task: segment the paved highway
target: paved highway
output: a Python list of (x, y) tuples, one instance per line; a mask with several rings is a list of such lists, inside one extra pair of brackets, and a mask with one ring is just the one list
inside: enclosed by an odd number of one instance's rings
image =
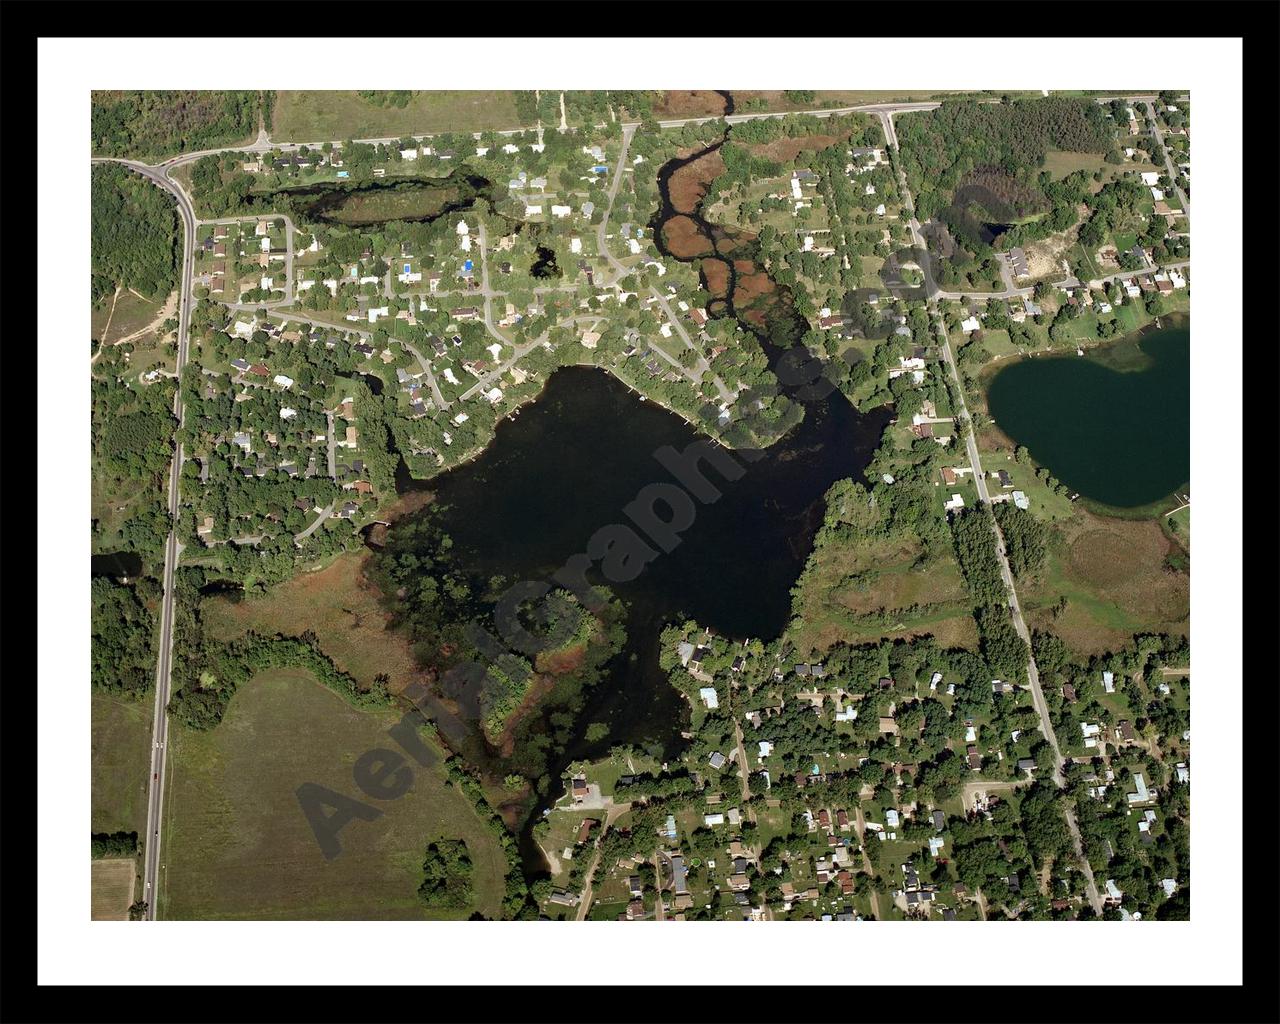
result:
[[(181, 550), (176, 531), (172, 529), (165, 547), (162, 604), (153, 717), (151, 763), (152, 778), (149, 783), (146, 832), (144, 838), (144, 888), (141, 898), (147, 903), (146, 920), (156, 920), (160, 878), (164, 783), (167, 759), (167, 706), (170, 694), (172, 647), (174, 575)], [(189, 197), (162, 171), (134, 161), (113, 161), (124, 164), (173, 195), (183, 224), (184, 238), (178, 317), (177, 375), (180, 379), (188, 357), (188, 330), (191, 310), (192, 272), (196, 220)], [(183, 460), (182, 445), (178, 443), (171, 467), (168, 500), (169, 515), (175, 519), (178, 511), (180, 473)], [(174, 413), (181, 426), (184, 412), (180, 387), (174, 398)]]

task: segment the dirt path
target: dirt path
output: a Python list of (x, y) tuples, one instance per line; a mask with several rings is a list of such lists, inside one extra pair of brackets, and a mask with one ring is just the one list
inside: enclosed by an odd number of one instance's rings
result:
[(162, 323), (174, 315), (177, 307), (177, 290), (167, 298), (163, 307), (151, 323), (127, 336), (118, 339), (112, 343), (116, 345), (132, 341), (146, 334), (157, 331)]
[(554, 876), (559, 874), (561, 870), (561, 865), (559, 860), (554, 853), (550, 851), (539, 842), (537, 844), (547, 860), (552, 874)]
[(607, 808), (604, 822), (597, 836), (594, 846), (594, 855), (590, 866), (585, 875), (585, 882), (575, 919), (579, 921), (585, 920), (591, 904), (593, 887), (592, 880), (600, 859), (602, 841), (612, 824), (621, 814), (630, 809), (631, 803), (627, 802), (622, 804), (612, 804)]
[(109, 331), (118, 299), (121, 290), (118, 286), (113, 296), (112, 305), (108, 320), (104, 327), (100, 341), (100, 346), (108, 345)]
[[(860, 847), (864, 870), (873, 881), (877, 878), (877, 874), (871, 863), (865, 849), (866, 833), (866, 827), (865, 818), (860, 805), (855, 803), (855, 826), (862, 839)], [(873, 916), (875, 920), (882, 920), (879, 904), (877, 889), (872, 885), (870, 893)]]

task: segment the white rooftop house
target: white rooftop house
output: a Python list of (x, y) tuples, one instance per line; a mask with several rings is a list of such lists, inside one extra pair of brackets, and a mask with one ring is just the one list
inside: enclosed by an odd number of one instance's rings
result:
[(1116, 885), (1114, 879), (1107, 879), (1105, 883), (1105, 888), (1107, 896), (1118, 901), (1122, 899), (1123, 893)]
[(966, 506), (963, 497), (958, 493), (954, 493), (944, 504), (944, 508), (948, 511), (958, 510)]
[(758, 741), (758, 757), (762, 759), (770, 755), (773, 750), (773, 744), (769, 741)]
[(847, 707), (836, 712), (834, 718), (835, 722), (852, 721), (856, 720), (858, 714), (857, 709), (851, 707)]
[(699, 689), (699, 696), (709, 710), (718, 708), (718, 696), (716, 690), (712, 687), (704, 687)]
[(455, 426), (460, 426), (468, 420), (469, 416), (464, 412), (460, 412), (451, 420)]
[(399, 152), (401, 159), (407, 161), (415, 161), (418, 157), (418, 151), (415, 147), (411, 149), (401, 149)]
[(704, 814), (704, 824), (709, 827), (724, 824), (724, 815), (721, 813)]
[(564, 205), (551, 205), (551, 213), (554, 217), (561, 218), (568, 216), (572, 212), (570, 206)]
[(289, 407), (282, 407), (279, 414), (281, 419), (289, 419), (295, 417), (297, 414), (297, 410)]
[(1172, 897), (1177, 889), (1177, 883), (1175, 878), (1163, 878), (1161, 881), (1161, 885), (1167, 897)]
[(1106, 693), (1115, 693), (1114, 678), (1114, 674), (1110, 671), (1103, 671), (1102, 676), (1103, 688)]
[(455, 230), (458, 235), (461, 236), (469, 234), (469, 227), (465, 221), (466, 220), (460, 220), (457, 225)]
[(1142, 773), (1134, 773), (1134, 781), (1137, 792), (1125, 795), (1128, 803), (1133, 804), (1145, 802), (1152, 798), (1147, 787)]
[(273, 377), (273, 382), (279, 386), (286, 389), (291, 388), (294, 382), (291, 378), (283, 374), (278, 374)]
[(368, 322), (372, 324), (377, 322), (380, 317), (386, 317), (390, 315), (388, 306), (369, 308), (367, 312)]
[(1157, 184), (1159, 177), (1159, 173), (1154, 171), (1141, 173), (1141, 178), (1144, 184), (1148, 186), (1154, 186)]
[(975, 332), (981, 328), (981, 322), (974, 314), (962, 321), (961, 326), (962, 332), (967, 334)]
[(503, 391), (495, 386), (485, 393), (485, 397), (491, 404), (495, 404), (503, 398)]
[(900, 823), (899, 814), (896, 809), (890, 808), (885, 810), (885, 817), (886, 825), (891, 828), (897, 828)]

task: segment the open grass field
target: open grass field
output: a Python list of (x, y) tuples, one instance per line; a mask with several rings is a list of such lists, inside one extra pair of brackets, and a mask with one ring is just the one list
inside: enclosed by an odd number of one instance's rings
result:
[(416, 91), (404, 108), (377, 106), (363, 99), (354, 91), (312, 91), (282, 90), (277, 93), (273, 114), (272, 142), (336, 141), (351, 138), (379, 138), (427, 133), (513, 129), (522, 127), (516, 112), (513, 94), (509, 91)]
[[(825, 651), (837, 643), (864, 643), (887, 637), (907, 637), (931, 634), (944, 646), (976, 647), (977, 637), (970, 603), (954, 558), (948, 553), (919, 570), (912, 567), (920, 549), (913, 540), (900, 539), (875, 543), (824, 546), (812, 556), (809, 570), (794, 600), (790, 635), (799, 650)], [(902, 612), (884, 617), (881, 612)]]
[(364, 579), (362, 567), (369, 554), (362, 551), (343, 554), (319, 571), (305, 572), (273, 588), (266, 596), (236, 603), (217, 596), (202, 602), (203, 620), (214, 636), (228, 640), (251, 630), (297, 636), (310, 629), (316, 633), (323, 649), (340, 668), (352, 674), (366, 687), (380, 671), (389, 674), (391, 690), (398, 692), (419, 674), (409, 642), (400, 634), (387, 629), (389, 614), (379, 605), (379, 592)]
[(1051, 150), (1046, 153), (1042, 170), (1048, 171), (1054, 181), (1059, 180), (1076, 171), (1083, 170), (1091, 174), (1101, 170), (1106, 170), (1114, 165), (1107, 163), (1101, 154), (1072, 152)]
[(375, 747), (395, 748), (384, 731), (398, 720), (397, 714), (356, 711), (303, 670), (282, 668), (263, 672), (237, 692), (221, 725), (207, 733), (180, 729), (171, 733), (170, 794), (166, 813), (165, 864), (160, 883), (160, 911), (166, 919), (411, 919), (468, 917), (470, 911), (429, 911), (416, 897), (426, 845), (437, 838), (464, 839), (474, 865), (475, 908), (487, 916), (497, 916), (504, 891), (505, 859), (497, 842), (464, 795), (445, 784), (443, 769), (415, 766), (411, 790), (397, 800), (381, 803), (382, 816), (371, 822), (354, 821), (341, 832), (342, 853), (326, 861), (294, 795), (297, 786), (309, 781), (364, 800), (351, 778), (355, 759)]
[(176, 291), (161, 302), (152, 301), (129, 289), (124, 289), (117, 292), (113, 298), (107, 298), (94, 309), (91, 315), (91, 333), (105, 344), (113, 344), (124, 339), (137, 341), (140, 333), (152, 327), (157, 328), (162, 321), (176, 310)]
[[(1019, 593), (1031, 628), (1047, 628), (1058, 634), (1073, 650), (1084, 654), (1117, 648), (1138, 632), (1186, 633), (1189, 628), (1189, 575), (1166, 565), (1167, 556), (1174, 550), (1157, 520), (1134, 521), (1099, 517), (1081, 508), (1074, 522), (1057, 524), (1045, 571), (1037, 582), (1019, 585)], [(1067, 609), (1055, 619), (1049, 609), (1062, 595), (1068, 599)]]
[(91, 921), (117, 921), (128, 920), (128, 911), (133, 901), (133, 894), (136, 875), (136, 861), (131, 858), (109, 858), (93, 860), (91, 864)]
[(139, 702), (129, 702), (96, 690), (91, 696), (91, 832), (135, 831), (142, 836), (146, 826), (146, 798), (150, 759), (152, 704), (150, 695)]

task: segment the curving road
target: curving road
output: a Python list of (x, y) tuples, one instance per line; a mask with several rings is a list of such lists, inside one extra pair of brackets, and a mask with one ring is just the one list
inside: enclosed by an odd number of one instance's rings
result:
[[(182, 548), (172, 527), (166, 544), (153, 718), (151, 764), (152, 778), (149, 784), (146, 833), (143, 840), (144, 862), (142, 898), (147, 906), (145, 920), (157, 919), (164, 786), (167, 757), (167, 706), (170, 694), (172, 652), (174, 574)], [(115, 162), (123, 164), (167, 191), (175, 197), (183, 224), (184, 240), (178, 315), (178, 333), (177, 374), (180, 379), (188, 357), (188, 329), (190, 320), (195, 229), (197, 223), (189, 197), (165, 172), (134, 161), (104, 161), (96, 159), (92, 162)], [(169, 515), (176, 521), (179, 499), (179, 484), (183, 453), (179, 442), (171, 465), (168, 500)], [(180, 387), (174, 397), (174, 413), (181, 427), (184, 413)]]

